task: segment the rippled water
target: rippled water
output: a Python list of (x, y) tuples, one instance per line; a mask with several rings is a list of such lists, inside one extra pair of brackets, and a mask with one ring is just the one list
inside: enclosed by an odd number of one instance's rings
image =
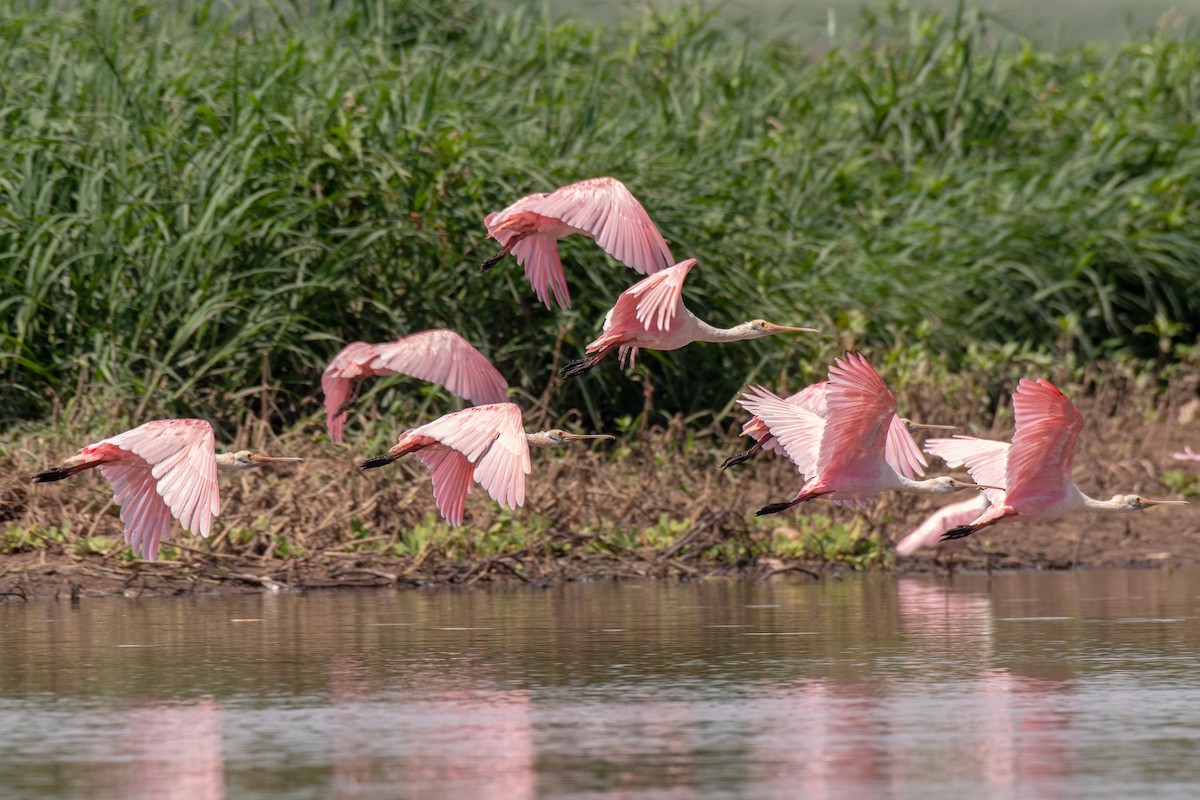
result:
[(593, 584), (542, 591), (422, 591), (63, 602), (0, 604), (0, 797), (81, 797), (179, 798), (568, 797), (1066, 797), (1197, 796), (1200, 773), (1200, 572), (1082, 571), (1070, 573), (887, 579), (815, 583)]

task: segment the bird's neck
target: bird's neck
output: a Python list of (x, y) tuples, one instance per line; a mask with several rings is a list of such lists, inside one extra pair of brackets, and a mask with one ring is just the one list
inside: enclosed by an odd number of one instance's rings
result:
[(557, 447), (558, 443), (552, 440), (546, 432), (539, 432), (535, 433), (525, 433), (529, 446), (546, 449)]
[(1099, 500), (1080, 493), (1081, 504), (1084, 509), (1091, 511), (1107, 512), (1122, 511), (1130, 511), (1135, 510), (1127, 503), (1122, 499)]
[(894, 488), (898, 490), (912, 493), (931, 494), (944, 494), (948, 493), (944, 483), (937, 482), (936, 479), (922, 480), (912, 480), (892, 470), (894, 477)]
[(234, 470), (238, 468), (238, 465), (235, 459), (234, 453), (230, 452), (216, 454), (216, 463), (219, 469)]
[(695, 321), (696, 335), (695, 341), (717, 343), (739, 341), (758, 338), (759, 333), (751, 329), (748, 324), (743, 323), (729, 328), (717, 328), (696, 317)]

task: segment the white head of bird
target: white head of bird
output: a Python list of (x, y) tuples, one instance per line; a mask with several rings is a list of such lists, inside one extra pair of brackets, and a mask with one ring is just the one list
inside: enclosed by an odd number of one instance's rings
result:
[(218, 467), (233, 471), (237, 471), (255, 468), (268, 463), (303, 462), (304, 458), (292, 457), (274, 457), (248, 450), (222, 453), (215, 456)]
[(1116, 494), (1108, 501), (1102, 504), (1109, 509), (1120, 511), (1139, 511), (1157, 505), (1188, 505), (1188, 501), (1178, 500), (1157, 500), (1147, 499), (1134, 494), (1124, 495)]
[(594, 435), (572, 434), (559, 429), (552, 429), (545, 431), (526, 434), (527, 440), (530, 446), (542, 448), (551, 448), (560, 446), (570, 441), (592, 439), (602, 439), (615, 440), (615, 436), (607, 435)]
[(791, 327), (778, 325), (761, 319), (757, 319), (741, 323), (723, 331), (731, 341), (736, 341), (756, 339), (779, 333), (792, 332), (819, 332), (818, 329), (803, 327)]

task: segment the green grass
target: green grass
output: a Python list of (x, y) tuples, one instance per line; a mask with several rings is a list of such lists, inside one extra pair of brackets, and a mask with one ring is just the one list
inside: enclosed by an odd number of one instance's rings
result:
[[(342, 344), (450, 324), (480, 346), (523, 394), (538, 397), (550, 381), (553, 344), (562, 336), (564, 360), (578, 356), (617, 293), (636, 277), (584, 241), (563, 244), (575, 310), (551, 314), (538, 305), (513, 262), (479, 276), (477, 263), (492, 252), (480, 219), (522, 194), (605, 173), (626, 180), (670, 239), (676, 256), (701, 259), (685, 293), (693, 309), (720, 325), (760, 316), (783, 324), (816, 324), (824, 333), (646, 356), (657, 409), (716, 417), (743, 381), (781, 375), (790, 384), (816, 379), (839, 348), (854, 345), (949, 371), (1106, 360), (1169, 364), (1195, 339), (1200, 310), (1200, 37), (1155, 32), (1114, 49), (1037, 50), (974, 13), (942, 15), (896, 6), (864, 13), (857, 29), (818, 54), (796, 40), (752, 36), (706, 12), (631, 13), (616, 27), (548, 17), (531, 7), (497, 14), (472, 0), (349, 2), (302, 9), (268, 4), (229, 18), (212, 5), (0, 0), (0, 380), (0, 418), (12, 421), (68, 412), (82, 390), (110, 398), (101, 423), (167, 414), (204, 416), (232, 431), (246, 412), (287, 424), (317, 412), (319, 369)], [(555, 409), (582, 408), (596, 426), (617, 415), (633, 423), (643, 406), (642, 387), (606, 366), (551, 397)], [(394, 381), (377, 390), (379, 400), (448, 406), (443, 396)]]

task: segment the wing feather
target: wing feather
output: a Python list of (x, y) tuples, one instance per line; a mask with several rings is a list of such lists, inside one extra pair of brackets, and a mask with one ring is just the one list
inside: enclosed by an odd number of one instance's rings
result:
[(752, 386), (738, 398), (738, 403), (757, 417), (764, 423), (802, 475), (809, 476), (815, 474), (823, 432), (826, 426), (826, 420), (804, 408), (781, 398), (760, 386)]
[[(925, 451), (941, 458), (951, 467), (964, 466), (977, 484), (1004, 488), (1006, 484), (1006, 471), (1010, 447), (1010, 443), (960, 435), (956, 435), (950, 438), (937, 438), (926, 440)], [(996, 489), (989, 489), (985, 493), (995, 503), (1004, 493)]]
[(376, 356), (370, 363), (370, 368), (377, 374), (397, 373), (440, 384), (455, 395), (477, 404), (503, 403), (507, 398), (508, 383), (486, 357), (460, 334), (447, 329), (432, 329), (412, 334), (392, 343), (377, 346)]
[(971, 498), (944, 506), (924, 520), (919, 526), (897, 543), (896, 548), (897, 555), (908, 556), (921, 549), (937, 546), (941, 540), (942, 534), (954, 527), (973, 523), (989, 506), (988, 498), (984, 493), (980, 492)]
[(860, 463), (882, 459), (885, 454), (887, 434), (896, 411), (895, 399), (883, 380), (860, 353), (847, 353), (830, 367), (826, 399), (828, 407), (828, 418), (822, 438), (816, 472), (821, 475), (827, 475), (840, 464)]
[(1007, 462), (1006, 487), (1010, 496), (1022, 494), (1037, 496), (1062, 494), (1072, 485), (1071, 465), (1083, 422), (1081, 414), (1071, 401), (1049, 381), (1021, 379), (1013, 396), (1013, 404), (1016, 428)]
[(474, 475), (472, 464), (463, 454), (449, 448), (435, 445), (418, 451), (415, 456), (432, 471), (435, 503), (443, 517), (450, 525), (457, 527), (462, 526), (465, 508), (465, 500), (471, 489)]

